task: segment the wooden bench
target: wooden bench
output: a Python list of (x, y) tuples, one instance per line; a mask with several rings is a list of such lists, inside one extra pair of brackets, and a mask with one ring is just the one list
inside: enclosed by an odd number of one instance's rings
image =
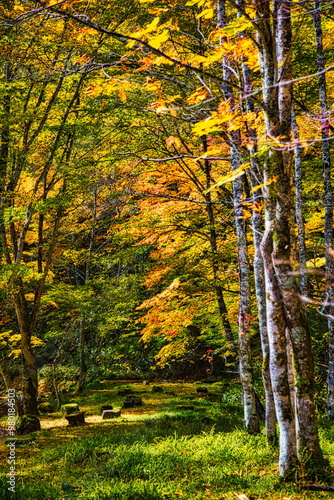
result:
[(82, 424), (86, 423), (85, 422), (84, 415), (85, 417), (85, 411), (79, 411), (81, 412), (77, 412), (67, 415), (65, 415), (66, 420), (67, 420), (69, 425), (72, 426), (76, 426)]

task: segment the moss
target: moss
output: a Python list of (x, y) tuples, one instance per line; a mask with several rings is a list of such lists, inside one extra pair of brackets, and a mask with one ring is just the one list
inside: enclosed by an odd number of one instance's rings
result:
[(80, 411), (78, 404), (74, 403), (70, 403), (61, 406), (62, 415), (67, 415)]

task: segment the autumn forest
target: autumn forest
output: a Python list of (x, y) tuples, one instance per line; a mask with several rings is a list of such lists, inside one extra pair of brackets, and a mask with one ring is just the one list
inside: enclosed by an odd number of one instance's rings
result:
[(22, 414), (38, 416), (42, 381), (49, 381), (55, 401), (71, 390), (80, 397), (98, 381), (132, 380), (136, 381), (239, 384), (242, 401), (243, 432), (251, 438), (263, 432), (268, 445), (277, 448), (278, 475), (286, 481), (295, 480), (296, 474), (315, 482), (328, 473), (331, 457), (322, 451), (318, 419), (331, 423), (334, 418), (334, 287), (332, 149), (334, 133), (334, 8), (330, 0), (129, 0), (125, 2), (113, 0), (2, 0), (0, 7), (0, 278), (1, 282), (0, 353), (0, 387), (5, 395), (12, 386), (22, 394)]

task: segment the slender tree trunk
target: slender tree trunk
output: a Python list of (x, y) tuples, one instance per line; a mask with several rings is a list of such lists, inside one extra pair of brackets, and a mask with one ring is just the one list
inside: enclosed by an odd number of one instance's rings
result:
[[(222, 288), (219, 284), (219, 267), (217, 257), (218, 246), (217, 245), (217, 234), (215, 224), (215, 219), (212, 205), (211, 194), (210, 191), (205, 194), (206, 204), (206, 209), (210, 227), (210, 243), (212, 255), (212, 267), (215, 284), (214, 286), (217, 299), (217, 303), (226, 339), (230, 346), (229, 347), (230, 351), (237, 355), (237, 350), (230, 322), (228, 317), (228, 313), (223, 294)], [(206, 189), (211, 188), (211, 163), (205, 158), (204, 164), (206, 179)], [(206, 135), (202, 137), (203, 149), (205, 153), (207, 150), (207, 142)]]
[(300, 142), (298, 126), (296, 120), (294, 109), (292, 106), (292, 115), (291, 117), (292, 131), (294, 142), (294, 157), (295, 177), (295, 195), (296, 199), (295, 204), (295, 212), (298, 235), (298, 246), (299, 268), (299, 284), (302, 295), (307, 295), (307, 284), (306, 255), (305, 230), (303, 212), (303, 201), (302, 178), (302, 163)]
[(322, 154), (325, 204), (325, 226), (324, 230), (326, 263), (326, 296), (328, 319), (329, 336), (328, 365), (327, 385), (328, 391), (327, 405), (328, 409), (328, 416), (334, 420), (334, 322), (332, 318), (334, 317), (334, 265), (333, 242), (333, 194), (331, 178), (331, 169), (330, 146), (329, 136), (330, 126), (328, 116), (327, 93), (326, 74), (324, 73), (325, 65), (321, 20), (320, 0), (315, 0), (314, 5), (313, 20), (315, 32), (317, 60), (317, 69), (319, 73), (318, 80), (321, 122), (322, 140)]
[(61, 407), (61, 397), (59, 392), (58, 387), (56, 376), (56, 365), (54, 361), (52, 364), (52, 378), (54, 390), (57, 401), (57, 409), (58, 411)]
[[(237, 236), (239, 271), (239, 286), (240, 294), (238, 327), (239, 331), (239, 366), (243, 397), (244, 415), (245, 427), (249, 433), (258, 433), (260, 430), (258, 417), (256, 407), (250, 341), (250, 270), (248, 253), (245, 221), (243, 217), (242, 205), (243, 193), (243, 180), (239, 177), (233, 182), (233, 192), (235, 219)], [(237, 170), (241, 164), (241, 144), (239, 131), (232, 131), (229, 138), (230, 142), (231, 162), (232, 170)], [(218, 27), (222, 28), (226, 26), (225, 0), (218, 0)], [(231, 86), (226, 83), (222, 86), (225, 98), (229, 103), (233, 111), (235, 107), (233, 91)], [(223, 59), (223, 77), (226, 82), (232, 82), (232, 76), (228, 60), (225, 56)]]
[(84, 391), (86, 379), (88, 368), (86, 363), (87, 351), (87, 347), (85, 329), (84, 330), (83, 320), (80, 320), (79, 329), (79, 346), (80, 368), (80, 374), (78, 384), (77, 392), (80, 393)]
[[(253, 261), (255, 290), (257, 306), (261, 346), (263, 359), (262, 364), (262, 376), (265, 394), (265, 419), (266, 435), (268, 443), (274, 444), (277, 440), (276, 423), (277, 423), (273, 393), (271, 384), (270, 373), (270, 353), (267, 326), (266, 299), (265, 278), (263, 260), (261, 250), (261, 243), (264, 229), (261, 210), (253, 209), (252, 216), (252, 223), (254, 247), (254, 257)], [(253, 128), (248, 128), (248, 134), (251, 169), (249, 171), (249, 176), (253, 194), (253, 207), (260, 206), (263, 198), (263, 194), (262, 190), (259, 186), (261, 177), (260, 169), (254, 156), (257, 152), (257, 131)], [(245, 94), (246, 111), (254, 112), (254, 103), (251, 94), (253, 89), (250, 70), (247, 64), (247, 59), (245, 56), (242, 65), (243, 83)], [(242, 11), (244, 4), (243, 0), (238, 0), (238, 4)]]
[[(8, 262), (9, 256), (7, 253), (6, 234), (4, 220), (4, 210), (8, 203), (6, 199), (6, 183), (9, 155), (10, 127), (9, 123), (11, 100), (9, 94), (5, 94), (2, 99), (3, 123), (0, 135), (0, 259), (4, 258), (4, 253)], [(6, 62), (4, 72), (4, 77), (5, 81), (9, 81), (10, 77), (10, 67)]]

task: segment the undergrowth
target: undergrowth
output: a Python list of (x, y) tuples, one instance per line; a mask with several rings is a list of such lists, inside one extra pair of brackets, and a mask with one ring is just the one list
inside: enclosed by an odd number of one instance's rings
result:
[[(267, 447), (264, 432), (256, 436), (248, 436), (243, 429), (239, 389), (235, 386), (231, 387), (230, 396), (226, 390), (222, 394), (221, 385), (210, 386), (209, 396), (203, 397), (196, 394), (192, 385), (188, 384), (178, 386), (174, 383), (172, 395), (143, 393), (143, 398), (149, 401), (150, 411), (144, 408), (131, 410), (115, 421), (99, 421), (75, 428), (61, 426), (43, 430), (38, 433), (35, 444), (17, 449), (17, 473), (15, 494), (8, 491), (4, 474), (1, 479), (0, 500), (61, 500), (69, 498), (80, 500), (163, 500), (181, 498), (185, 500), (231, 500), (237, 498), (236, 494), (244, 494), (250, 499), (268, 499), (279, 500), (334, 499), (330, 494), (301, 492), (296, 484), (283, 485), (279, 483), (277, 473), (278, 450)], [(114, 387), (99, 394), (88, 393), (78, 400), (80, 407), (89, 407), (92, 414), (97, 414), (99, 404), (111, 399), (121, 403)], [(334, 431), (324, 423), (321, 434), (325, 453), (330, 457), (333, 452)], [(75, 490), (62, 490), (63, 482), (75, 486)], [(184, 403), (195, 408), (182, 410), (176, 408)], [(164, 384), (165, 391), (171, 387)]]

